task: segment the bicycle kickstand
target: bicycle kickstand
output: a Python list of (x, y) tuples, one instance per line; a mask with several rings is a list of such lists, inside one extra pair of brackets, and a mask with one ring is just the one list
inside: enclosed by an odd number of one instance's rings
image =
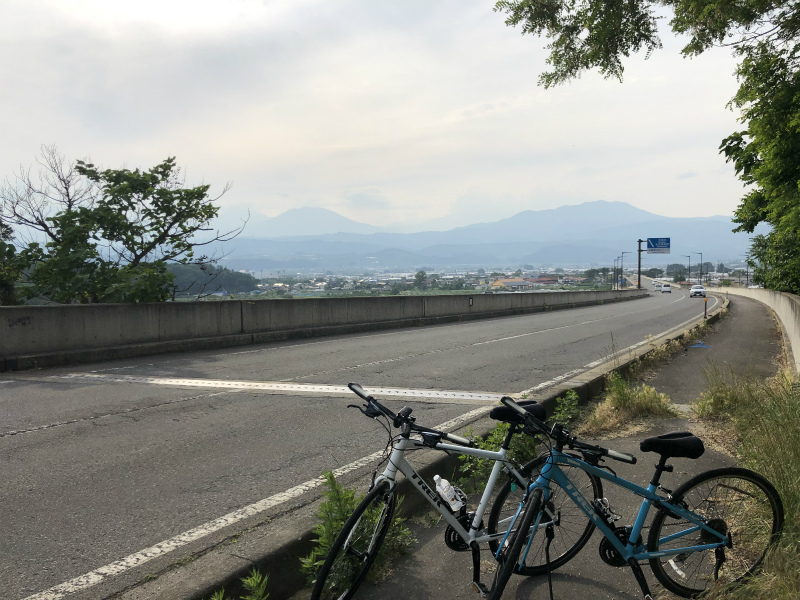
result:
[(471, 544), (473, 567), (473, 581), (472, 585), (474, 590), (483, 598), (488, 597), (490, 590), (480, 580), (480, 547), (474, 540)]
[(636, 580), (639, 585), (642, 592), (644, 600), (653, 600), (649, 587), (643, 572), (639, 563), (635, 558), (631, 558), (627, 561), (632, 570)]

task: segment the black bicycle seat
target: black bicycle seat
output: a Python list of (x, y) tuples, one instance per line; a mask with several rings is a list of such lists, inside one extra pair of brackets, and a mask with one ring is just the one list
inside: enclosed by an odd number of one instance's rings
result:
[(683, 457), (693, 459), (699, 458), (704, 452), (704, 443), (690, 432), (683, 431), (681, 432), (674, 432), (654, 437), (648, 438), (640, 442), (640, 450), (643, 452), (654, 452), (667, 458), (676, 457)]
[[(489, 415), (492, 419), (504, 422), (511, 423), (521, 424), (525, 421), (517, 412), (510, 408), (505, 406), (497, 406), (491, 410)], [(523, 408), (533, 416), (543, 422), (548, 418), (544, 407), (534, 400), (523, 400), (516, 403)]]

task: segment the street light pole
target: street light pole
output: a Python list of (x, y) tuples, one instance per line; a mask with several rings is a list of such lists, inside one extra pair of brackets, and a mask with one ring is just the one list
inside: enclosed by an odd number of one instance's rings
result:
[(642, 251), (641, 244), (647, 240), (637, 239), (638, 247), (638, 266), (637, 285), (637, 289), (641, 289), (641, 269)]
[(630, 251), (625, 251), (621, 252), (621, 265), (620, 269), (621, 275), (623, 282), (623, 288), (625, 283), (624, 268), (624, 254), (629, 253), (633, 253)]
[(613, 273), (612, 278), (612, 290), (616, 290), (617, 288), (617, 262), (619, 258), (620, 257), (618, 257), (614, 259)]
[(688, 267), (687, 282), (690, 287), (691, 287), (691, 255), (681, 255), (684, 257), (688, 258)]
[(703, 253), (701, 252), (692, 252), (700, 255), (700, 282), (702, 285), (703, 281), (703, 259), (702, 257)]

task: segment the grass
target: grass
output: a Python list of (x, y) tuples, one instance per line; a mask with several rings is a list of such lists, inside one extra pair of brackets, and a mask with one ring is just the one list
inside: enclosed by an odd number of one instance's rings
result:
[(575, 430), (579, 435), (589, 437), (596, 437), (600, 435), (618, 431), (632, 421), (648, 417), (672, 417), (678, 414), (667, 396), (644, 384), (632, 384), (617, 372), (613, 372), (606, 377), (606, 390), (602, 401), (585, 417), (581, 420)]
[[(317, 514), (319, 521), (313, 530), (316, 537), (315, 546), (309, 555), (300, 559), (302, 571), (307, 578), (309, 584), (313, 583), (320, 568), (329, 554), (330, 548), (335, 541), (344, 524), (362, 500), (365, 495), (357, 495), (354, 490), (342, 487), (336, 480), (332, 472), (324, 472), (326, 491), (322, 493), (325, 499), (322, 503)], [(367, 575), (367, 579), (374, 582), (382, 580), (390, 571), (392, 559), (403, 553), (417, 541), (405, 524), (405, 519), (398, 516), (403, 497), (398, 495), (395, 511), (395, 515), (373, 565)]]
[(743, 585), (730, 589), (713, 590), (704, 598), (732, 600), (795, 600), (800, 597), (800, 382), (786, 372), (768, 380), (761, 380), (749, 375), (739, 376), (713, 366), (705, 371), (709, 389), (692, 406), (696, 416), (732, 438), (741, 464), (762, 474), (774, 484), (783, 502), (786, 516), (783, 535), (779, 546), (769, 555), (761, 572)]

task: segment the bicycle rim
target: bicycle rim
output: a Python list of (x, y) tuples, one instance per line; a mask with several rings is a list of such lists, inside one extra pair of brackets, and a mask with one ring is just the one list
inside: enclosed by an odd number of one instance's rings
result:
[(375, 560), (392, 521), (396, 500), (395, 491), (387, 492), (389, 484), (382, 484), (368, 493), (348, 520), (334, 543), (326, 560), (319, 572), (312, 595), (312, 600), (349, 600), (353, 596)]
[[(710, 550), (653, 558), (650, 563), (655, 576), (668, 590), (685, 597), (695, 597), (714, 586), (732, 584), (740, 581), (758, 569), (768, 549), (778, 541), (783, 525), (783, 508), (776, 490), (765, 478), (749, 470), (734, 467), (713, 470), (691, 479), (676, 490), (674, 502), (703, 517), (707, 525), (729, 537), (731, 543), (723, 549), (725, 562), (718, 563), (716, 550)], [(667, 542), (660, 541), (666, 537), (692, 527), (686, 520), (669, 515), (666, 511), (659, 511), (654, 518), (648, 542), (648, 552), (714, 543), (716, 537), (706, 531), (698, 531)]]
[[(554, 570), (564, 565), (580, 551), (592, 536), (595, 526), (566, 494), (556, 482), (550, 482), (550, 497), (545, 504), (540, 528), (550, 522), (553, 523), (555, 536), (550, 545), (550, 569)], [(493, 533), (505, 531), (521, 500), (525, 490), (518, 485), (508, 481), (500, 490), (493, 504), (488, 523), (488, 532)], [(544, 535), (535, 537), (521, 569), (514, 571), (528, 577), (547, 573), (545, 547), (546, 539)], [(603, 497), (601, 480), (575, 467), (561, 465), (560, 467), (585, 497), (590, 500)], [(547, 457), (538, 457), (525, 466), (524, 473), (538, 474)], [(495, 540), (490, 542), (491, 551), (496, 554), (499, 542)]]

